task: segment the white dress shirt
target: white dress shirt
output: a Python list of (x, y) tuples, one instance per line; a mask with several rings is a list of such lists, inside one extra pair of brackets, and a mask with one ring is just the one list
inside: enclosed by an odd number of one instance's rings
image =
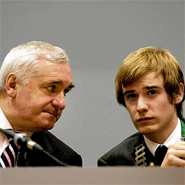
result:
[[(0, 128), (5, 129), (12, 129), (12, 126), (11, 125), (4, 114), (1, 108), (0, 109)], [(0, 156), (4, 150), (9, 143), (7, 138), (1, 131), (0, 134)]]
[[(178, 121), (178, 122), (176, 127), (169, 137), (166, 140), (162, 145), (165, 145), (167, 147), (171, 144), (173, 144), (181, 141), (181, 123), (179, 118)], [(156, 143), (150, 140), (144, 136), (144, 139), (146, 144), (148, 148), (154, 156), (155, 154), (155, 152), (158, 146), (162, 144)]]
[[(5, 129), (13, 129), (12, 125), (10, 123), (3, 112), (1, 108), (0, 109), (0, 128)], [(1, 131), (0, 134), (0, 157), (1, 155), (4, 150), (8, 145), (9, 144), (8, 139)], [(33, 132), (24, 132), (28, 137), (32, 137), (31, 136)]]

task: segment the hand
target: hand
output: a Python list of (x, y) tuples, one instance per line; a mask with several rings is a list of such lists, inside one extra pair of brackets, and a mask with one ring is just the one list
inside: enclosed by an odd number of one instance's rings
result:
[(161, 167), (174, 167), (181, 166), (185, 167), (185, 142), (183, 141), (184, 142), (179, 142), (171, 145), (169, 146), (166, 154), (161, 165)]

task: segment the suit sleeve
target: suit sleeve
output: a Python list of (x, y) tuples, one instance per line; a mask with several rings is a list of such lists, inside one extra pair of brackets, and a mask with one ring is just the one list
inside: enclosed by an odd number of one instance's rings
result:
[(106, 161), (101, 158), (97, 160), (99, 161), (98, 162), (97, 165), (100, 166), (109, 166), (106, 162)]
[[(81, 156), (77, 153), (71, 148), (51, 133), (48, 131), (45, 131), (41, 132), (33, 133), (31, 139), (41, 145), (45, 151), (46, 151), (51, 155), (55, 157), (62, 162), (71, 166), (82, 166), (82, 160)], [(44, 154), (39, 154), (33, 151), (29, 151), (29, 156), (27, 153), (27, 166), (61, 166), (57, 163), (51, 158)]]

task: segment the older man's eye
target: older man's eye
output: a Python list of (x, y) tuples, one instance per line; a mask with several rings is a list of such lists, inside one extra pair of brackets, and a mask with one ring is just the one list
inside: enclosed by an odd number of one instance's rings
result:
[(53, 85), (46, 88), (50, 91), (53, 91), (57, 88), (55, 87), (57, 86)]

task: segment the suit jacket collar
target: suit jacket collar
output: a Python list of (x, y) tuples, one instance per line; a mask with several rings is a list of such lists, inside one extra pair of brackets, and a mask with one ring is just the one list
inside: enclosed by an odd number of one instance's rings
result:
[[(151, 165), (151, 163), (157, 164), (156, 163), (156, 161), (154, 157), (147, 147), (142, 134), (140, 134), (139, 138), (135, 144), (134, 146), (135, 148), (135, 165), (138, 166), (147, 166)], [(185, 125), (183, 121), (181, 119), (181, 133), (182, 137), (185, 137)]]
[(49, 139), (45, 137), (44, 133), (49, 131), (43, 131), (45, 132), (40, 132), (36, 133), (38, 132), (33, 133), (33, 136), (32, 134), (31, 139), (41, 145), (44, 149), (45, 150), (49, 152), (50, 153), (54, 153), (54, 150), (51, 144), (53, 144), (47, 140)]
[(154, 157), (147, 147), (142, 134), (140, 134), (139, 139), (138, 139), (136, 144), (134, 145), (135, 149), (135, 165), (138, 166), (149, 166), (151, 161), (154, 161)]
[[(19, 152), (18, 153), (17, 165), (20, 166), (45, 166), (45, 161), (47, 161), (47, 165), (52, 167), (53, 161), (48, 158), (49, 157), (38, 151), (39, 152), (37, 152), (30, 150), (29, 150), (25, 148), (20, 148)], [(45, 133), (49, 132), (47, 131), (43, 131), (45, 132), (36, 132), (32, 134), (31, 139), (42, 146), (47, 152), (51, 154), (54, 153), (54, 150), (50, 142), (49, 142), (47, 137), (45, 137)]]

